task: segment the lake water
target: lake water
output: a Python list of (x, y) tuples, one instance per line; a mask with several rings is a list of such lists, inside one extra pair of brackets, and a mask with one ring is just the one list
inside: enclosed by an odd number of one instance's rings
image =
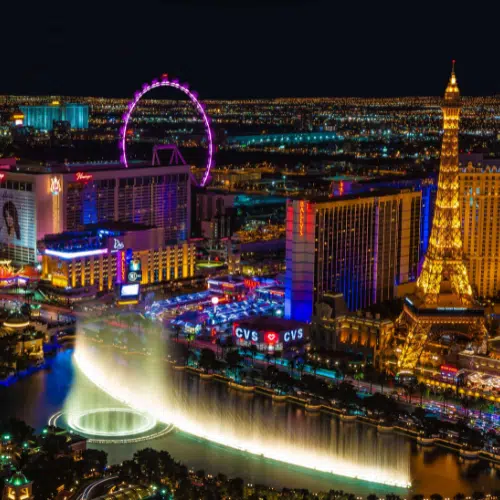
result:
[[(229, 476), (238, 476), (250, 483), (268, 484), (278, 487), (300, 487), (314, 490), (341, 489), (363, 495), (373, 492), (380, 494), (394, 492), (406, 497), (415, 491), (427, 495), (437, 492), (446, 497), (458, 492), (487, 491), (500, 488), (500, 475), (484, 461), (473, 463), (461, 460), (457, 455), (438, 448), (423, 449), (404, 436), (393, 434), (378, 434), (374, 428), (358, 423), (345, 423), (334, 417), (322, 414), (308, 414), (303, 409), (284, 403), (276, 403), (264, 396), (243, 394), (216, 382), (201, 380), (196, 376), (180, 372), (172, 374), (171, 390), (177, 404), (198, 426), (224, 433), (230, 438), (237, 434), (245, 439), (261, 441), (267, 440), (275, 446), (292, 447), (299, 454), (306, 454), (313, 450), (326, 460), (331, 456), (359, 464), (360, 470), (366, 466), (410, 475), (412, 486), (410, 491), (285, 464), (226, 447), (177, 431), (156, 440), (124, 445), (90, 445), (108, 451), (109, 463), (118, 463), (131, 457), (134, 451), (148, 446), (169, 451), (172, 456), (192, 468), (215, 474), (221, 472)], [(7, 387), (0, 386), (0, 402), (3, 415), (15, 416), (24, 420), (37, 429), (41, 429), (52, 414), (63, 408), (75, 379), (72, 349), (58, 352), (49, 370), (42, 370)], [(83, 385), (79, 390), (85, 392), (87, 387)]]

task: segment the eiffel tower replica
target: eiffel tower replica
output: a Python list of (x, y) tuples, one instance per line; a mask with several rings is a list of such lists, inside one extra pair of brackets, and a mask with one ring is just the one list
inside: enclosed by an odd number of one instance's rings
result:
[(444, 127), (436, 203), (430, 240), (421, 271), (417, 281), (415, 294), (405, 298), (403, 311), (397, 321), (397, 326), (404, 327), (408, 332), (397, 363), (399, 373), (411, 374), (419, 362), (427, 342), (438, 342), (447, 335), (448, 342), (478, 345), (480, 351), (485, 349), (487, 338), (484, 310), (475, 302), (463, 259), (461, 225), (459, 201), (459, 167), (458, 144), (459, 118), (461, 107), (459, 91), (455, 74), (453, 61), (452, 73), (446, 90), (442, 107), (444, 119)]

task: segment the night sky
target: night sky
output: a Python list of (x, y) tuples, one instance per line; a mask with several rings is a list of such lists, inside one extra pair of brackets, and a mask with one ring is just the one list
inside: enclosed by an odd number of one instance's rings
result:
[(462, 95), (490, 95), (500, 93), (498, 14), (479, 2), (465, 2), (467, 11), (463, 11), (460, 2), (379, 2), (303, 0), (170, 1), (166, 0), (63, 0), (1, 0), (0, 5), (0, 93), (31, 94), (95, 95), (129, 97), (143, 83), (165, 72), (191, 84), (203, 98), (298, 96), (364, 96), (441, 95), (447, 82), (452, 58), (457, 59), (457, 75)]

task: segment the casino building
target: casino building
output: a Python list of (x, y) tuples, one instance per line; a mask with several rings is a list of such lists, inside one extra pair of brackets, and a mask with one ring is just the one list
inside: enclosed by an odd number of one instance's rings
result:
[(49, 234), (56, 234), (66, 231), (78, 231), (90, 224), (100, 224), (116, 221), (140, 224), (163, 229), (163, 247), (172, 241), (177, 242), (188, 240), (190, 233), (190, 213), (191, 197), (190, 170), (189, 165), (171, 166), (155, 166), (131, 163), (127, 169), (117, 163), (67, 164), (46, 166), (34, 165), (17, 165), (0, 159), (0, 258), (10, 259), (17, 264), (30, 264), (38, 262), (41, 258), (37, 250), (37, 242)]
[(286, 241), (285, 317), (310, 323), (314, 305), (318, 303), (326, 292), (342, 293), (350, 310), (355, 311), (395, 297), (397, 286), (412, 281), (416, 278), (420, 252), (420, 223), (422, 200), (422, 192), (409, 190), (391, 190), (323, 199), (296, 199), (287, 201)]
[(195, 245), (186, 241), (175, 243), (165, 243), (165, 228), (154, 228), (132, 223), (113, 223), (89, 226), (83, 231), (72, 231), (59, 234), (46, 236), (40, 244), (40, 249), (43, 253), (42, 264), (42, 279), (50, 284), (54, 293), (63, 292), (65, 296), (76, 299), (101, 292), (110, 291), (118, 287), (123, 291), (117, 290), (119, 294), (139, 296), (141, 288), (150, 288), (157, 284), (194, 276), (195, 264)]

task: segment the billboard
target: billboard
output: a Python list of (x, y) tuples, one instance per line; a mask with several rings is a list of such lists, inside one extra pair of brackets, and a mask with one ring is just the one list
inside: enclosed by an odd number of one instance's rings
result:
[(0, 254), (2, 258), (11, 260), (17, 263), (36, 263), (36, 223), (35, 194), (32, 190), (31, 184), (20, 181), (3, 181), (0, 185)]
[(123, 285), (121, 286), (120, 295), (122, 297), (137, 297), (139, 294), (139, 284), (126, 284), (128, 285)]
[(142, 279), (141, 261), (137, 259), (138, 260), (131, 260), (129, 266), (129, 270), (127, 275), (127, 279), (128, 283), (140, 283)]

